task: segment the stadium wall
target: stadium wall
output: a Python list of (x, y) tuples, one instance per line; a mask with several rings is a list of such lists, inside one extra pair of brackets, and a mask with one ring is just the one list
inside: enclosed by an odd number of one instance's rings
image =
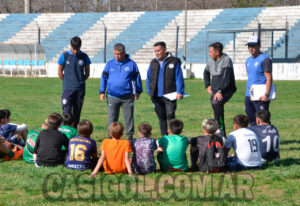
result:
[[(273, 66), (273, 80), (300, 80), (300, 63), (274, 63)], [(205, 68), (206, 64), (188, 64), (185, 70), (183, 70), (184, 78), (198, 78), (203, 79), (203, 72)], [(235, 76), (236, 80), (246, 80), (247, 78), (246, 69), (244, 64), (234, 64), (234, 68)], [(105, 65), (106, 64), (91, 64), (90, 77), (93, 78), (100, 78)], [(57, 72), (57, 63), (48, 63), (46, 67), (47, 67), (46, 77), (58, 77)], [(138, 64), (142, 80), (146, 80), (147, 72), (149, 64)]]

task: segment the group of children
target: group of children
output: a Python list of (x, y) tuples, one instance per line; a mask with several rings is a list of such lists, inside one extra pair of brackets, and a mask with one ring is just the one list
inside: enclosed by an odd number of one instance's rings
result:
[[(234, 171), (261, 168), (263, 161), (279, 161), (279, 135), (277, 129), (270, 122), (270, 113), (266, 111), (260, 111), (256, 113), (256, 126), (248, 127), (249, 122), (246, 116), (242, 114), (235, 116), (233, 120), (234, 131), (225, 139), (215, 134), (218, 128), (218, 123), (213, 119), (205, 119), (202, 123), (203, 136), (188, 138), (181, 135), (184, 125), (182, 121), (177, 119), (170, 120), (168, 134), (157, 140), (152, 138), (152, 128), (150, 124), (144, 122), (138, 126), (138, 139), (131, 140), (123, 139), (124, 126), (119, 122), (115, 122), (110, 125), (109, 131), (111, 139), (104, 139), (100, 148), (101, 157), (98, 157), (96, 142), (91, 137), (93, 130), (93, 124), (87, 120), (82, 120), (77, 126), (77, 131), (74, 127), (74, 117), (70, 114), (61, 115), (57, 113), (50, 114), (41, 126), (32, 130), (28, 133), (26, 125), (19, 126), (9, 123), (11, 113), (7, 110), (0, 110), (0, 155), (6, 160), (17, 159), (23, 155), (23, 159), (29, 163), (34, 163), (36, 167), (64, 165), (70, 169), (83, 170), (92, 169), (91, 177), (95, 177), (100, 169), (108, 173), (127, 173), (131, 176), (155, 172), (157, 168), (154, 152), (157, 151), (157, 158), (161, 171), (165, 172), (172, 171), (187, 171), (189, 167), (186, 152), (188, 145), (190, 144), (191, 171), (218, 172), (226, 168)], [(232, 147), (234, 154), (230, 156), (227, 155)], [(26, 141), (24, 148), (21, 140)], [(14, 128), (8, 132), (6, 128)], [(11, 137), (16, 140), (13, 144)], [(132, 159), (129, 155), (133, 152)], [(23, 137), (24, 133), (28, 136)]]

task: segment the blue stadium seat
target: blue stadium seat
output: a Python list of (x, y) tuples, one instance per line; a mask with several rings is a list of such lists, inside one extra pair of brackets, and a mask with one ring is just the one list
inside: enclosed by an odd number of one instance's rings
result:
[(9, 60), (9, 65), (16, 65), (16, 60)]
[(38, 63), (39, 66), (44, 66), (45, 65), (45, 61), (43, 60), (39, 60)]
[(3, 65), (9, 65), (10, 61), (8, 60), (3, 60)]
[(34, 66), (38, 65), (38, 61), (36, 60), (32, 60), (31, 63), (32, 66)]
[(18, 66), (23, 65), (23, 60), (17, 60), (17, 64)]
[(24, 65), (25, 66), (29, 66), (30, 64), (30, 60), (24, 60), (23, 66)]

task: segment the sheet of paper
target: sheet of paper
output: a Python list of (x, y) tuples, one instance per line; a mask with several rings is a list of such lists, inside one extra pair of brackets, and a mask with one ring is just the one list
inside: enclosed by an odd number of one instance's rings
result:
[[(176, 100), (177, 94), (177, 92), (172, 92), (174, 93), (169, 93), (164, 95), (164, 97), (172, 101), (175, 100)], [(183, 97), (185, 97), (189, 96), (189, 94), (185, 93), (184, 92)]]
[[(251, 101), (258, 101), (260, 97), (264, 95), (266, 90), (266, 85), (264, 84), (255, 84), (250, 86), (250, 97)], [(270, 89), (269, 99), (272, 100), (276, 99), (276, 88), (275, 84), (272, 84), (271, 91)]]

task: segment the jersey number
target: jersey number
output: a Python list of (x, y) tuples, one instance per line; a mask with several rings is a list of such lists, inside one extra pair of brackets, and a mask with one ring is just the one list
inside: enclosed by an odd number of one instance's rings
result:
[(76, 144), (71, 144), (70, 148), (71, 148), (70, 161), (74, 160), (75, 159), (77, 161), (83, 161), (85, 158), (85, 152), (87, 149), (85, 145), (81, 144), (75, 145)]
[[(273, 143), (273, 150), (274, 152), (278, 152), (279, 150), (279, 137), (277, 134), (274, 138)], [(267, 142), (267, 145), (266, 152), (270, 152), (271, 148), (271, 138), (270, 136), (266, 136), (263, 140), (262, 138), (262, 142)]]
[(248, 141), (250, 145), (251, 152), (257, 152), (258, 151), (258, 147), (256, 139), (248, 139)]

